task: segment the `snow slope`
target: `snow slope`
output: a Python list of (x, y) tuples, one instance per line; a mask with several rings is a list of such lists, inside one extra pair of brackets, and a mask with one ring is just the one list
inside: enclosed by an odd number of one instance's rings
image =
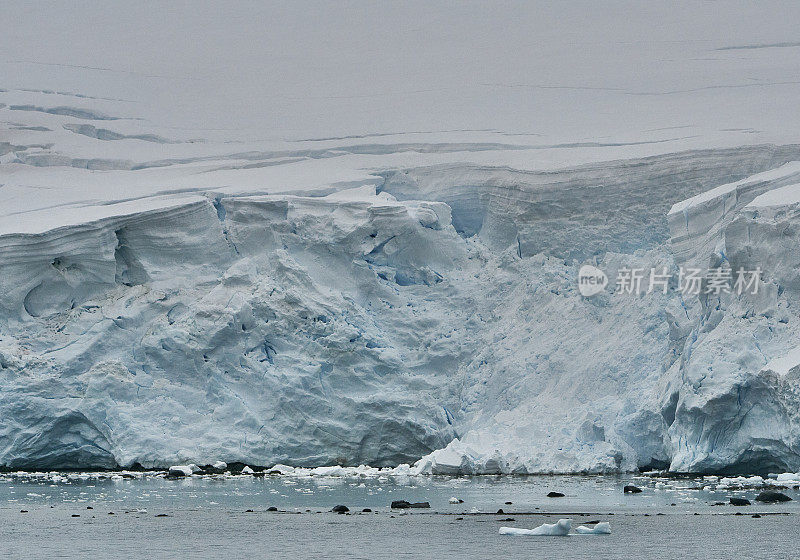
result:
[[(792, 6), (670, 5), (481, 3), (251, 5), (243, 2), (181, 11), (174, 6), (38, 4), (16, 10), (0, 23), (0, 431), (0, 465), (16, 468), (99, 467), (227, 462), (304, 465), (414, 463), (413, 472), (454, 473), (617, 471), (661, 466), (683, 471), (800, 471), (797, 382), (799, 256), (795, 237), (800, 176), (797, 100), (800, 59)], [(614, 288), (619, 269), (719, 265), (762, 269), (763, 290), (755, 296), (683, 297), (673, 282), (666, 293), (632, 296)], [(577, 293), (577, 269), (589, 261), (611, 278), (605, 293), (586, 299)]]

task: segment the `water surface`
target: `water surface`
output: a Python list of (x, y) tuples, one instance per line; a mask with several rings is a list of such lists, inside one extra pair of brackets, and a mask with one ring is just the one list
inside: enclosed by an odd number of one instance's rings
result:
[[(434, 558), (453, 555), (482, 558), (636, 558), (673, 557), (678, 550), (682, 558), (793, 558), (800, 543), (800, 491), (791, 487), (781, 490), (795, 499), (784, 504), (737, 507), (726, 505), (730, 495), (754, 499), (760, 488), (729, 489), (704, 479), (678, 480), (626, 476), (432, 477), (387, 476), (365, 477), (196, 477), (174, 481), (151, 475), (130, 479), (92, 474), (0, 475), (0, 547), (9, 557), (82, 558), (113, 553), (129, 557), (168, 558), (207, 558), (213, 555), (254, 558), (296, 557), (313, 558)], [(612, 536), (516, 537), (498, 535), (499, 526), (532, 527), (569, 516), (575, 526), (588, 521), (610, 521)], [(390, 510), (391, 500), (430, 501), (431, 510)], [(336, 504), (348, 505), (351, 515), (338, 515), (329, 511)], [(622, 490), (627, 483), (643, 488), (640, 494), (625, 494)], [(550, 490), (565, 493), (563, 498), (546, 498)], [(461, 504), (448, 503), (451, 496), (464, 500)]]

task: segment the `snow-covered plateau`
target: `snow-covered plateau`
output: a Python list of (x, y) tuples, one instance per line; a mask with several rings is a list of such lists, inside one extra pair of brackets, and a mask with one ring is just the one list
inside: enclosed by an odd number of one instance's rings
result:
[[(741, 474), (800, 471), (800, 49), (797, 5), (640, 4), (434, 3), (263, 5), (236, 2), (221, 10), (99, 5), (30, 5), (0, 23), (0, 467), (19, 469), (163, 467), (220, 462), (304, 467), (411, 464), (410, 473), (452, 474), (634, 471), (644, 469)], [(676, 283), (681, 267), (759, 270), (758, 291), (687, 294)], [(672, 278), (665, 292), (628, 294), (617, 285), (621, 269), (668, 270)], [(578, 269), (588, 262), (606, 273), (610, 282), (600, 294), (583, 298), (578, 289)]]

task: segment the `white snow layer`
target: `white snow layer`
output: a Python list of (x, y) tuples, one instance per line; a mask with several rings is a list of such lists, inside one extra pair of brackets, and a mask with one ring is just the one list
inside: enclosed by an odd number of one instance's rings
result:
[[(359, 19), (332, 5), (276, 11), (233, 2), (220, 14), (126, 7), (123, 19), (117, 6), (44, 8), (9, 13), (0, 24), (0, 286), (0, 465), (22, 468), (157, 466), (240, 462), (290, 472), (297, 466), (344, 465), (402, 466), (402, 473), (612, 472), (650, 466), (685, 471), (800, 472), (799, 373), (800, 235), (797, 85), (800, 51), (791, 44), (797, 7), (720, 9), (702, 2), (680, 9), (693, 17), (673, 23), (674, 6), (567, 4), (556, 9), (531, 2), (508, 9), (492, 5), (447, 6), (430, 2), (366, 8)], [(722, 266), (762, 270), (759, 294), (684, 297), (676, 290), (636, 297), (614, 290), (617, 271), (626, 267)], [(610, 275), (607, 289), (593, 298), (580, 297), (576, 271), (587, 261)], [(323, 475), (350, 466), (297, 471)], [(51, 23), (42, 41), (41, 18)]]

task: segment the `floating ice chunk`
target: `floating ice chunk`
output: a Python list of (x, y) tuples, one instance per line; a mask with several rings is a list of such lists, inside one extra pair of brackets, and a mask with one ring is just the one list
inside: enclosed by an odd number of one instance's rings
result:
[(559, 519), (557, 523), (553, 524), (543, 524), (533, 529), (526, 529), (511, 527), (501, 527), (498, 533), (502, 535), (523, 536), (567, 536), (571, 528), (571, 519)]
[(753, 476), (749, 477), (741, 476), (737, 477), (726, 477), (721, 479), (718, 488), (724, 488), (734, 486), (753, 486), (757, 487), (766, 484), (763, 478), (759, 476)]
[(215, 469), (219, 470), (223, 470), (227, 468), (227, 463), (223, 461), (217, 461), (213, 463), (212, 467)]
[(592, 527), (584, 526), (580, 526), (576, 528), (576, 533), (584, 535), (598, 535), (611, 534), (611, 531), (609, 522), (601, 522)]
[(777, 483), (800, 483), (800, 474), (796, 473), (782, 473), (777, 475), (776, 479), (775, 479)]
[(392, 474), (396, 476), (411, 475), (413, 474), (411, 466), (408, 464), (400, 464), (392, 470)]
[(170, 476), (185, 477), (191, 476), (193, 474), (193, 470), (191, 465), (173, 465), (175, 466), (170, 466), (168, 472)]
[(241, 473), (246, 475), (250, 475), (254, 474), (254, 473), (253, 469), (248, 466), (246, 466), (242, 469)]
[(448, 500), (450, 504), (454, 504), (463, 503), (463, 501), (456, 497), (452, 497)]
[(272, 471), (277, 471), (284, 475), (290, 474), (295, 472), (296, 468), (294, 467), (282, 464), (276, 464), (270, 469), (267, 470)]
[(500, 527), (499, 532), (500, 535), (523, 536), (540, 535), (534, 532), (536, 530), (502, 526), (504, 527)]

